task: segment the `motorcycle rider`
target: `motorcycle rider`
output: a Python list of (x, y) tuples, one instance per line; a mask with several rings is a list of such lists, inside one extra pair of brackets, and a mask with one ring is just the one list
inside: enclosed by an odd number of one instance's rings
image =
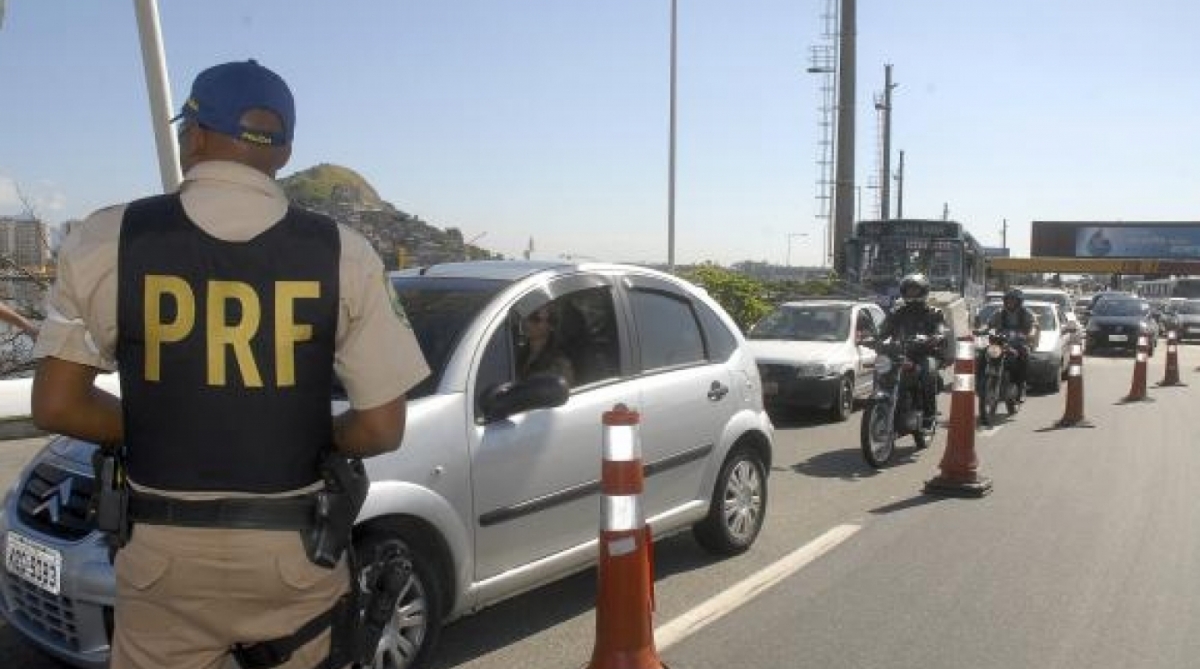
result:
[(1038, 331), (1036, 318), (1032, 311), (1023, 306), (1023, 294), (1020, 289), (1010, 288), (1003, 296), (1003, 308), (996, 311), (989, 320), (988, 326), (990, 330), (1001, 332), (1016, 332), (1024, 337), (1010, 339), (1010, 344), (1017, 353), (1009, 369), (1011, 381), (1018, 387), (1018, 402), (1024, 402), (1030, 344), (1035, 342)]
[(943, 311), (926, 303), (930, 290), (930, 285), (926, 275), (919, 273), (915, 273), (904, 276), (900, 283), (900, 297), (903, 303), (889, 314), (880, 328), (879, 337), (881, 342), (891, 339), (901, 341), (921, 334), (929, 337), (924, 354), (913, 356), (919, 368), (922, 393), (924, 402), (922, 428), (926, 432), (930, 432), (936, 419), (937, 371), (946, 339), (947, 327)]

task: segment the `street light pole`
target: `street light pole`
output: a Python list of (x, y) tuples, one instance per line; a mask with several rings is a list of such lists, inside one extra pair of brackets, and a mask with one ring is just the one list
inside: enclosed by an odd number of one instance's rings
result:
[(787, 233), (787, 252), (785, 260), (785, 268), (790, 268), (790, 259), (792, 239), (798, 237), (807, 237), (808, 233)]
[(676, 151), (676, 95), (677, 47), (677, 0), (671, 0), (670, 32), (669, 105), (669, 147), (668, 170), (668, 271), (673, 272), (675, 268), (675, 173)]

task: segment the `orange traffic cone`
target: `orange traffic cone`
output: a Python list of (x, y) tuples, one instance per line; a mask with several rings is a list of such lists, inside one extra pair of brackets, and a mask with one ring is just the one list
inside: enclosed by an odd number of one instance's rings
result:
[(1166, 365), (1164, 378), (1156, 385), (1161, 386), (1177, 386), (1186, 385), (1181, 382), (1179, 374), (1177, 331), (1173, 328), (1168, 330), (1167, 341)]
[(603, 453), (602, 474), (603, 514), (599, 540), (598, 589), (596, 615), (596, 637), (593, 654), (587, 669), (660, 669), (664, 667), (659, 659), (654, 645), (651, 612), (653, 608), (653, 572), (650, 529), (644, 519), (641, 504), (644, 474), (638, 428), (641, 416), (623, 405), (618, 405), (602, 415), (603, 433)]
[(1139, 336), (1137, 347), (1136, 359), (1130, 392), (1121, 402), (1150, 401), (1147, 392), (1148, 337), (1143, 334)]
[(958, 339), (956, 348), (955, 375), (946, 448), (940, 466), (940, 474), (925, 482), (924, 491), (929, 494), (957, 497), (982, 497), (991, 491), (992, 483), (990, 479), (978, 475), (978, 459), (974, 448), (975, 426), (975, 350), (973, 337), (967, 336)]
[(1071, 343), (1068, 371), (1066, 408), (1063, 417), (1056, 423), (1056, 427), (1093, 427), (1084, 417), (1084, 397), (1082, 369), (1083, 365), (1082, 345), (1076, 340)]

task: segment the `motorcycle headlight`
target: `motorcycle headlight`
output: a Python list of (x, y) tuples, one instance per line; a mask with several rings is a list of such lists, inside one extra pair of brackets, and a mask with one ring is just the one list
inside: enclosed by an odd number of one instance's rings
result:
[(1003, 350), (1001, 346), (997, 344), (990, 344), (987, 349), (987, 356), (994, 359), (1002, 356)]

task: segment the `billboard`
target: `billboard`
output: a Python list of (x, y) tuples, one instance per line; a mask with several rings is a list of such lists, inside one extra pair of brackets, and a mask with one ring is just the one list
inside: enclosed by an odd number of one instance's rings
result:
[(1200, 259), (1200, 222), (1058, 222), (1034, 221), (1032, 225), (1031, 256), (1089, 258), (1157, 258)]

